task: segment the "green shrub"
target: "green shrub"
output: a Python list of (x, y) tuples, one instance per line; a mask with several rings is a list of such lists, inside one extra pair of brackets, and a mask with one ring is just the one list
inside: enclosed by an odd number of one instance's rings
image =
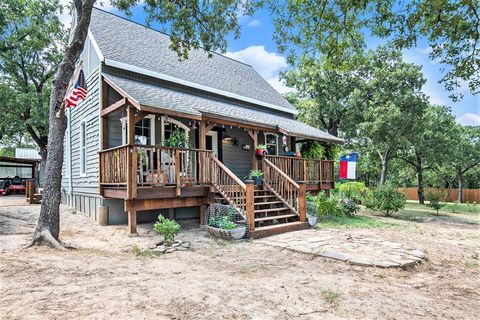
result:
[(210, 216), (208, 225), (217, 228), (228, 230), (235, 229), (237, 228), (237, 224), (234, 223), (229, 215), (217, 215), (213, 216)]
[(406, 198), (405, 194), (399, 192), (391, 185), (384, 185), (378, 187), (371, 192), (365, 204), (368, 209), (381, 212), (388, 217), (404, 207), (406, 202)]
[(430, 202), (425, 205), (435, 210), (437, 215), (439, 214), (439, 210), (446, 205), (445, 204), (441, 202), (442, 198), (442, 196), (440, 193), (436, 192), (429, 192), (427, 195), (427, 201), (429, 201)]
[(343, 214), (343, 210), (339, 204), (336, 198), (332, 197), (333, 196), (327, 197), (324, 192), (320, 192), (322, 193), (319, 193), (315, 200), (315, 201), (317, 208), (317, 213), (320, 218), (324, 218), (330, 215), (333, 216), (341, 215)]
[(343, 199), (340, 201), (340, 205), (342, 209), (344, 214), (350, 216), (354, 216), (356, 213), (360, 208), (357, 204), (355, 200), (348, 198), (344, 199)]
[(353, 182), (348, 182), (340, 184), (337, 188), (339, 192), (341, 197), (354, 200), (357, 204), (362, 203), (367, 196), (368, 194), (369, 189), (361, 182), (355, 182), (351, 181)]
[(159, 234), (163, 235), (165, 244), (169, 245), (169, 244), (173, 243), (174, 240), (180, 229), (180, 225), (176, 222), (173, 220), (168, 219), (164, 217), (160, 214), (158, 217), (158, 222), (155, 223), (154, 227), (154, 231)]

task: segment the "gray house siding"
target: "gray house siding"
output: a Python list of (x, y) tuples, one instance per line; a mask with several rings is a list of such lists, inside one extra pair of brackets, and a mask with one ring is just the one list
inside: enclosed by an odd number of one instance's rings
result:
[[(232, 145), (231, 141), (222, 141), (222, 147), (223, 163), (235, 174), (242, 180), (247, 176), (252, 168), (252, 153), (256, 147), (252, 145), (252, 141), (250, 137), (243, 129), (235, 128), (226, 128), (225, 133), (224, 131), (223, 136), (228, 135), (233, 138), (237, 138), (239, 142), (237, 146)], [(242, 150), (242, 145), (251, 145), (251, 151)]]
[[(93, 219), (97, 220), (98, 208), (101, 204), (102, 200), (99, 194), (98, 181), (98, 156), (100, 136), (99, 117), (99, 83), (100, 85), (99, 67), (89, 74), (87, 79), (88, 95), (86, 100), (81, 102), (78, 106), (70, 110), (70, 142), (68, 133), (65, 138), (65, 143), (64, 164), (62, 170), (62, 202), (76, 209), (75, 211), (84, 213)], [(80, 127), (82, 122), (85, 122), (85, 127), (86, 165), (84, 174), (80, 172)], [(71, 162), (71, 178), (69, 174), (69, 162)], [(70, 191), (70, 180), (71, 179), (72, 188)]]

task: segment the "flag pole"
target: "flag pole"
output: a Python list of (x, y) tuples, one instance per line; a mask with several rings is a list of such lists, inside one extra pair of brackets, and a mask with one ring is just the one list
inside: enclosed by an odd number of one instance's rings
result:
[(56, 117), (59, 118), (61, 110), (65, 107), (66, 101), (65, 103), (65, 98), (67, 97), (73, 86), (75, 82), (79, 75), (81, 68), (82, 70), (83, 64), (83, 60), (80, 60), (78, 64), (77, 64), (72, 77), (67, 88), (66, 93), (64, 97), (62, 106), (57, 112)]

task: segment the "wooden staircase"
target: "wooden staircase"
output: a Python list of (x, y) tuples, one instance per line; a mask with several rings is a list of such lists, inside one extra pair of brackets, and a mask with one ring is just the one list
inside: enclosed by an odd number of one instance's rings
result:
[[(273, 192), (267, 189), (256, 189), (254, 192), (254, 200), (255, 228), (250, 236), (254, 238), (259, 238), (290, 231), (299, 230), (308, 228), (308, 223), (304, 222), (300, 222), (299, 215), (291, 210), (283, 200)], [(223, 204), (230, 204), (220, 193), (215, 193), (215, 202)]]

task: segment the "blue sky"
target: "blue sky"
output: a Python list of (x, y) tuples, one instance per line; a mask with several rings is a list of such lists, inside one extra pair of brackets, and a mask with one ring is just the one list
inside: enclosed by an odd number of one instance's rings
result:
[[(240, 21), (242, 30), (240, 39), (235, 40), (232, 36), (228, 38), (229, 42), (228, 51), (224, 54), (230, 57), (252, 65), (260, 75), (266, 79), (277, 91), (283, 93), (289, 90), (278, 79), (279, 72), (289, 68), (285, 57), (278, 52), (272, 38), (274, 31), (269, 15), (264, 11), (260, 11), (252, 17), (241, 16)], [(465, 83), (459, 90), (465, 97), (459, 102), (451, 101), (443, 85), (438, 83), (442, 76), (441, 71), (442, 65), (428, 58), (428, 46), (425, 41), (421, 41), (418, 46), (404, 51), (404, 60), (423, 66), (422, 70), (427, 81), (423, 90), (430, 98), (431, 103), (450, 106), (459, 123), (465, 124), (480, 125), (480, 97), (471, 95)], [(145, 14), (140, 6), (133, 10), (132, 20), (144, 24)], [(367, 36), (367, 48), (374, 48), (384, 41)], [(120, 14), (115, 10), (105, 8), (115, 13)]]

